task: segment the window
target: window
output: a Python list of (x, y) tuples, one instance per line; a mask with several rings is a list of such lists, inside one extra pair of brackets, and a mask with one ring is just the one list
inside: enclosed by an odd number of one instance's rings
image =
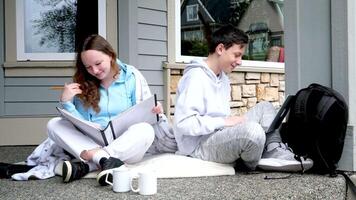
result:
[[(76, 22), (77, 0), (16, 0), (16, 13), (17, 60), (19, 61), (64, 60), (75, 60), (75, 34)], [(105, 0), (97, 0), (98, 14), (98, 33), (105, 37), (106, 35), (106, 4)]]
[(188, 22), (193, 21), (195, 21), (199, 19), (198, 16), (198, 5), (196, 4), (192, 5), (187, 5), (186, 9), (187, 11), (186, 10), (187, 20)]
[(213, 31), (225, 24), (232, 24), (246, 32), (249, 36), (250, 41), (243, 58), (243, 65), (248, 66), (269, 67), (271, 66), (284, 67), (284, 41), (283, 18), (283, 0), (175, 0), (176, 26), (176, 48), (177, 46), (176, 59), (177, 62), (188, 62), (194, 57), (199, 57), (206, 56), (208, 51), (204, 33), (204, 24), (208, 24)]

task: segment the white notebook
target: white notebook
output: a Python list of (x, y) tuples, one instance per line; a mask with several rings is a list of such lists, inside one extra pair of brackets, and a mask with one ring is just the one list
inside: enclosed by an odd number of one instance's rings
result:
[(155, 124), (158, 120), (158, 115), (152, 112), (152, 108), (157, 104), (156, 99), (156, 95), (154, 95), (149, 98), (131, 107), (122, 113), (112, 119), (105, 128), (101, 128), (99, 124), (84, 120), (77, 117), (73, 115), (67, 111), (61, 108), (56, 107), (62, 117), (70, 121), (77, 128), (84, 134), (91, 138), (97, 143), (102, 146), (106, 146), (121, 135), (123, 133), (132, 125), (142, 122), (146, 122), (150, 124)]

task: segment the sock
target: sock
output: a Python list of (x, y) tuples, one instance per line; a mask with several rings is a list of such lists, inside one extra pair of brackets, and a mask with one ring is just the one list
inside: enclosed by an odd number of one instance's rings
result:
[(267, 143), (280, 141), (282, 140), (280, 134), (279, 130), (276, 130), (270, 133), (266, 134), (266, 141)]
[(97, 170), (98, 168), (97, 164), (93, 162), (89, 162), (85, 163), (89, 166), (89, 172), (91, 172)]
[(280, 146), (280, 143), (278, 142), (273, 142), (269, 143), (266, 147), (266, 150), (267, 152), (272, 150)]
[[(280, 143), (282, 140), (280, 135), (279, 130), (276, 130), (268, 134), (266, 134), (266, 138), (265, 147), (267, 147), (267, 151), (269, 151), (269, 150), (268, 146), (273, 143)], [(274, 146), (273, 144), (272, 146)]]
[(94, 163), (95, 163), (101, 166), (100, 164), (100, 160), (103, 158), (109, 158), (110, 156), (107, 152), (101, 149), (95, 153), (92, 159)]

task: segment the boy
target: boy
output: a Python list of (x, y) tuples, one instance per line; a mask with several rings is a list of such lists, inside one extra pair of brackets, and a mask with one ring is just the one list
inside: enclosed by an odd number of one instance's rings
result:
[(187, 155), (204, 160), (222, 163), (232, 163), (238, 160), (242, 162), (249, 170), (254, 170), (258, 164), (262, 155), (262, 161), (259, 167), (269, 170), (288, 171), (292, 171), (307, 170), (311, 168), (313, 163), (310, 159), (299, 161), (295, 159), (291, 149), (281, 142), (281, 138), (278, 131), (266, 135), (265, 132), (275, 117), (276, 111), (270, 102), (263, 102), (259, 103), (248, 111), (244, 116), (230, 116), (230, 109), (229, 104), (231, 87), (229, 80), (226, 74), (232, 72), (234, 68), (241, 65), (242, 57), (248, 42), (248, 36), (242, 31), (230, 25), (226, 25), (214, 32), (209, 42), (209, 54), (207, 58), (202, 60), (194, 60), (191, 64), (187, 65), (178, 86), (174, 120), (174, 133), (177, 141), (178, 149), (178, 154)]

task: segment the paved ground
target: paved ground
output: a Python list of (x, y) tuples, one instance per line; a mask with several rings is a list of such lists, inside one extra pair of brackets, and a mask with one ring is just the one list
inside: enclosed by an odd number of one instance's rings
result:
[[(24, 181), (15, 181), (4, 179), (0, 179), (0, 199), (86, 199), (186, 199), (285, 199), (323, 199), (338, 200), (345, 199), (345, 180), (340, 176), (333, 178), (325, 176), (306, 174), (302, 175), (298, 174), (293, 174), (289, 179), (283, 179), (265, 180), (265, 176), (274, 177), (282, 177), (290, 174), (280, 173), (270, 173), (258, 172), (251, 174), (240, 172), (233, 176), (208, 177), (194, 178), (158, 179), (158, 193), (152, 196), (141, 196), (132, 192), (126, 193), (114, 193), (109, 186), (105, 187), (99, 186), (94, 179), (84, 179), (66, 184), (62, 183), (61, 177), (56, 177), (46, 180)], [(33, 146), (0, 147), (0, 162), (16, 162), (23, 161), (26, 157), (35, 147)]]

